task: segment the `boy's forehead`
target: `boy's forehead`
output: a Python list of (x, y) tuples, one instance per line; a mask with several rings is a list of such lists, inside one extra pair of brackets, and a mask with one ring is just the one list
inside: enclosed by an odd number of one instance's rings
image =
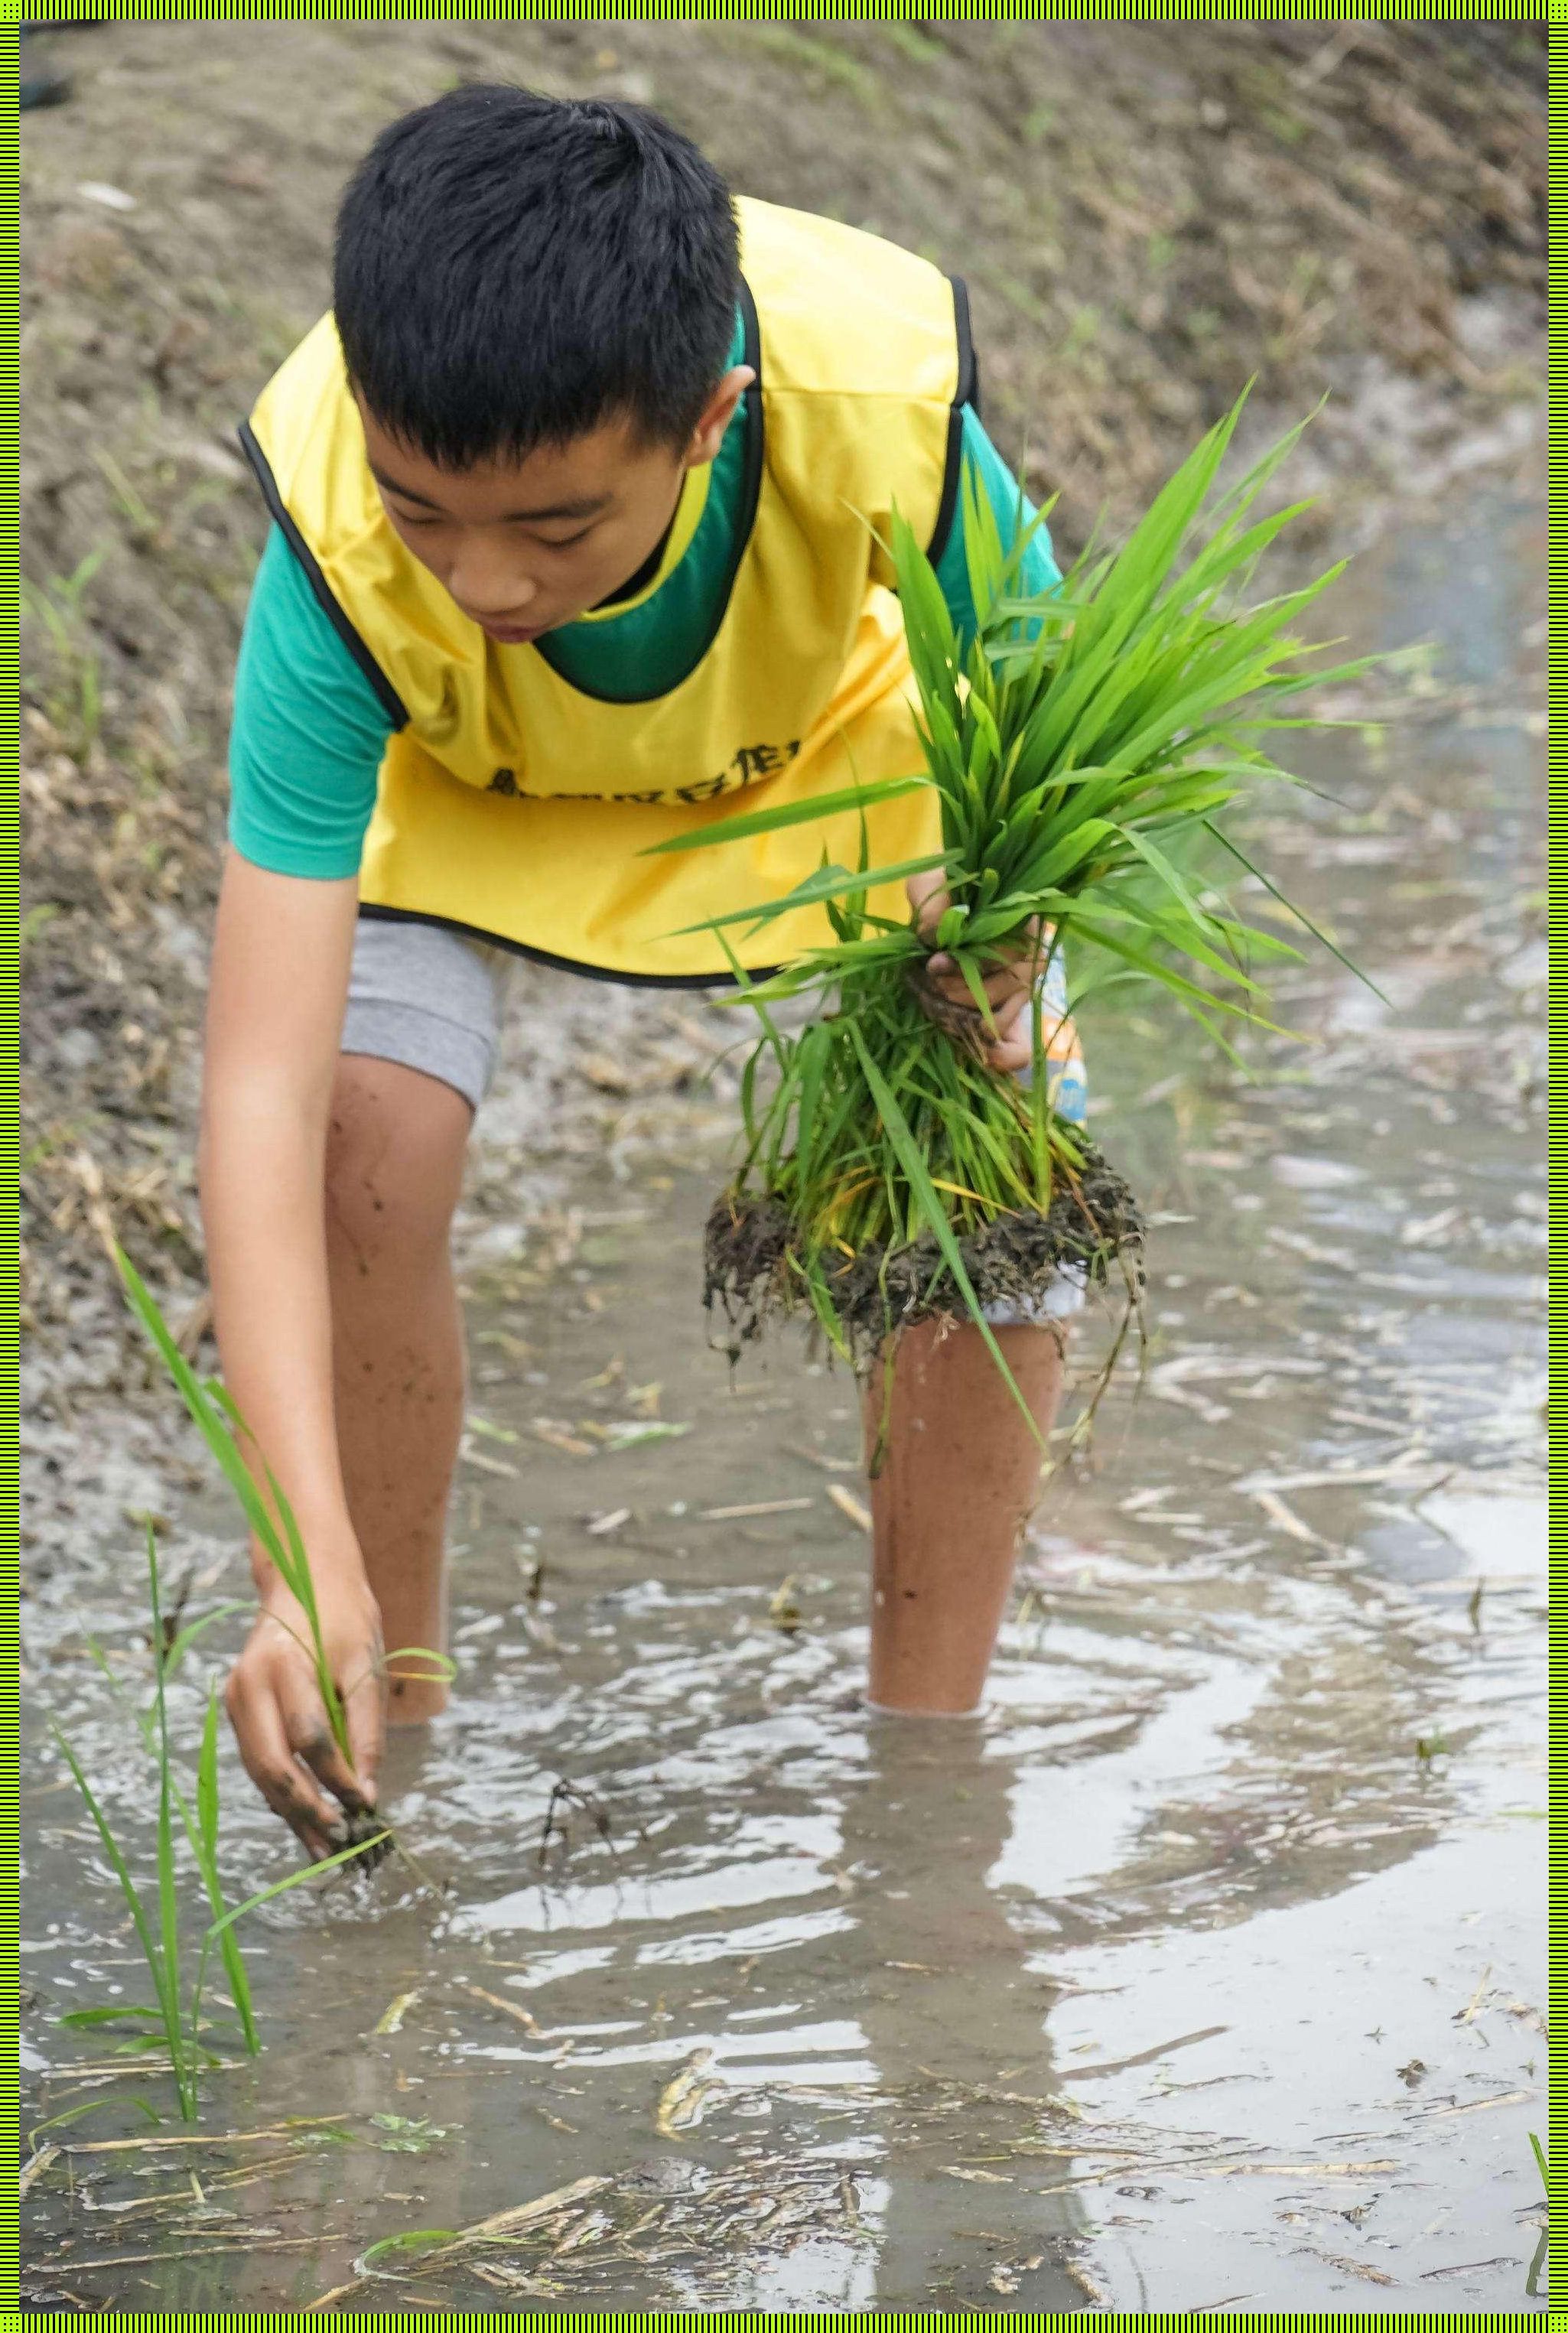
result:
[(648, 446), (626, 418), (615, 418), (563, 444), (544, 444), (524, 455), (490, 457), (457, 469), (438, 464), (385, 427), (359, 400), (368, 462), (377, 484), (409, 504), (474, 522), (505, 519), (549, 523), (587, 519), (611, 508), (632, 478), (647, 466), (668, 466), (670, 450)]

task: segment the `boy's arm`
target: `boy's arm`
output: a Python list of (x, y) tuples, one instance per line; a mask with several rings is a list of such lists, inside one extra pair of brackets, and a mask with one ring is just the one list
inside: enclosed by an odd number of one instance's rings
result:
[(390, 724), (318, 603), (275, 526), (257, 568), (236, 676), (230, 835), (211, 965), (200, 1180), (217, 1328), (228, 1385), (299, 1519), (312, 1564), (332, 1669), (346, 1697), (354, 1772), (338, 1756), (305, 1652), (305, 1619), (253, 1549), (264, 1612), (229, 1679), (226, 1701), (247, 1771), (314, 1856), (331, 1851), (342, 1814), (369, 1803), (381, 1742), (380, 1627), (346, 1507), (334, 1429), (324, 1232), (324, 1147), (357, 912), (357, 869)]
[(278, 876), (230, 851), (222, 884), (211, 964), (199, 1173), (216, 1323), (228, 1388), (296, 1515), (310, 1559), (330, 1665), (347, 1704), (354, 1771), (338, 1754), (317, 1688), (304, 1618), (257, 1548), (251, 1554), (263, 1610), (230, 1679), (226, 1698), (247, 1772), (313, 1855), (330, 1853), (343, 1814), (370, 1803), (382, 1731), (379, 1618), (348, 1512), (335, 1440), (323, 1197), (325, 1144), (357, 911), (357, 885)]

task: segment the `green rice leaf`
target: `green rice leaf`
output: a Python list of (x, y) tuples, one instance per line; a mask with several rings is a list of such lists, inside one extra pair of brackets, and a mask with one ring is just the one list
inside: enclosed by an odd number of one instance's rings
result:
[(168, 1727), (160, 1587), (156, 1533), (149, 1520), (146, 1526), (146, 1549), (149, 1570), (154, 1656), (156, 1740), (159, 1772), (156, 1854), (160, 1945), (160, 1997), (166, 1997), (171, 2012), (165, 2020), (166, 2040), (183, 2115), (194, 2120), (196, 2106), (194, 2069), (187, 2062), (185, 2024), (180, 2011), (178, 1890), (174, 1857), (174, 1792)]
[(683, 852), (770, 833), (848, 811), (858, 811), (930, 787), (930, 777), (921, 773), (846, 789), (741, 814), (707, 824), (692, 831), (645, 848), (638, 856), (652, 856)]
[(46, 2132), (72, 2126), (91, 2115), (110, 2108), (130, 2107), (155, 2127), (161, 2127), (162, 2118), (148, 2100), (139, 2095), (117, 2091), (111, 2095), (102, 2096), (80, 2102), (31, 2127), (28, 2132), (29, 2143), (33, 2145)]
[(370, 1837), (317, 1862), (303, 1867), (253, 1895), (213, 1922), (205, 1934), (208, 1944), (216, 1941), (241, 1919), (271, 1900), (351, 1862), (389, 1841), (392, 1836), (390, 1829), (382, 1829)]
[(53, 2021), (58, 2028), (73, 2031), (91, 2030), (126, 2021), (159, 2021), (162, 2012), (155, 2003), (96, 2008), (66, 2012)]
[(380, 2264), (418, 2256), (432, 2249), (458, 2242), (460, 2231), (448, 2229), (409, 2230), (375, 2242), (355, 2260), (355, 2274), (374, 2274)]
[(926, 1222), (934, 1235), (953, 1278), (1013, 1397), (1043, 1451), (1046, 1445), (1036, 1418), (1013, 1376), (973, 1287), (942, 1202), (932, 1185), (923, 1159), (893, 1093), (871, 1055), (858, 1025), (851, 1020), (848, 1025), (872, 1099)]
[[(209, 1691), (197, 1769), (197, 1819), (191, 1841), (210, 1911), (215, 1918), (221, 1918), (226, 1908), (217, 1861), (219, 1826), (219, 1781), (218, 1772), (219, 1704), (216, 1691)], [(236, 1935), (226, 1929), (218, 1940), (228, 1991), (238, 2015), (247, 2054), (259, 2055), (262, 2045), (255, 2022), (248, 1975)], [(193, 2002), (193, 2023), (199, 2006), (199, 1998)]]
[(159, 1308), (123, 1250), (116, 1247), (116, 1259), (130, 1303), (166, 1364), (193, 1420), (239, 1501), (254, 1532), (273, 1561), (284, 1570), (289, 1559), (277, 1526), (268, 1510), (218, 1408), (171, 1336)]
[[(178, 2037), (179, 2022), (178, 1993), (172, 1991), (159, 1941), (130, 1872), (129, 1866), (106, 1816), (67, 1738), (52, 1723), (51, 1731), (72, 1774), (121, 1891), (130, 1915), (133, 1929), (158, 1996), (158, 2013), (167, 2039), (172, 2031)], [(170, 2057), (174, 2059), (177, 2043), (170, 2041)]]
[(1263, 870), (1220, 829), (1210, 821), (1204, 821), (1209, 832), (1251, 874), (1340, 962), (1349, 970), (1384, 1003), (1391, 1006), (1391, 1002), (1371, 979), (1343, 953), (1327, 934), (1278, 888)]
[(832, 867), (820, 870), (782, 898), (738, 909), (683, 927), (669, 936), (678, 936), (744, 924), (758, 928), (798, 908), (813, 906), (874, 886), (890, 884), (915, 874), (946, 867), (946, 853), (929, 854), (867, 873)]

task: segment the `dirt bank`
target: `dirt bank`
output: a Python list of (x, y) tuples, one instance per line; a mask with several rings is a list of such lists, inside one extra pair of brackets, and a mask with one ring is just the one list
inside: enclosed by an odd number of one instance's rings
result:
[[(748, 190), (871, 225), (967, 274), (973, 290), (989, 421), (1038, 494), (1061, 491), (1054, 532), (1071, 552), (1103, 500), (1123, 514), (1255, 371), (1258, 428), (1335, 392), (1301, 475), (1323, 492), (1323, 524), (1365, 526), (1388, 498), (1430, 491), (1467, 466), (1513, 462), (1537, 425), (1544, 372), (1545, 30), (1533, 26), (439, 25), (436, 24), (105, 25), (72, 37), (73, 101), (24, 123), (24, 1322), (33, 1336), (34, 1539), (43, 1549), (66, 1528), (58, 1489), (101, 1396), (154, 1464), (159, 1438), (118, 1400), (135, 1388), (102, 1249), (116, 1230), (197, 1334), (202, 1263), (190, 1171), (206, 928), (222, 830), (227, 688), (264, 516), (233, 449), (233, 422), (325, 298), (331, 211), (345, 169), (386, 118), (462, 78), (511, 76), (570, 93), (617, 92), (661, 104)], [(716, 1105), (691, 1093), (704, 1060), (736, 1033), (716, 1013), (529, 974), (467, 1228), (475, 1255), (506, 1248), (518, 1222), (560, 1196), (539, 1160), (647, 1140), (678, 1119), (689, 1138)], [(592, 1050), (586, 1076), (567, 1063), (578, 1038)]]

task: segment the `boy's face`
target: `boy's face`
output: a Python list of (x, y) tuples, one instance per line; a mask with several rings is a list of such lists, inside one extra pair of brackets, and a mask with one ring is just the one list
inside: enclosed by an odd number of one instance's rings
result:
[(687, 470), (712, 460), (754, 371), (738, 366), (723, 377), (687, 446), (645, 445), (629, 422), (619, 418), (567, 444), (457, 471), (441, 468), (384, 429), (357, 397), (369, 462), (389, 523), (414, 557), (436, 576), (462, 610), (498, 643), (524, 643), (572, 620), (616, 592), (649, 559), (671, 522)]

